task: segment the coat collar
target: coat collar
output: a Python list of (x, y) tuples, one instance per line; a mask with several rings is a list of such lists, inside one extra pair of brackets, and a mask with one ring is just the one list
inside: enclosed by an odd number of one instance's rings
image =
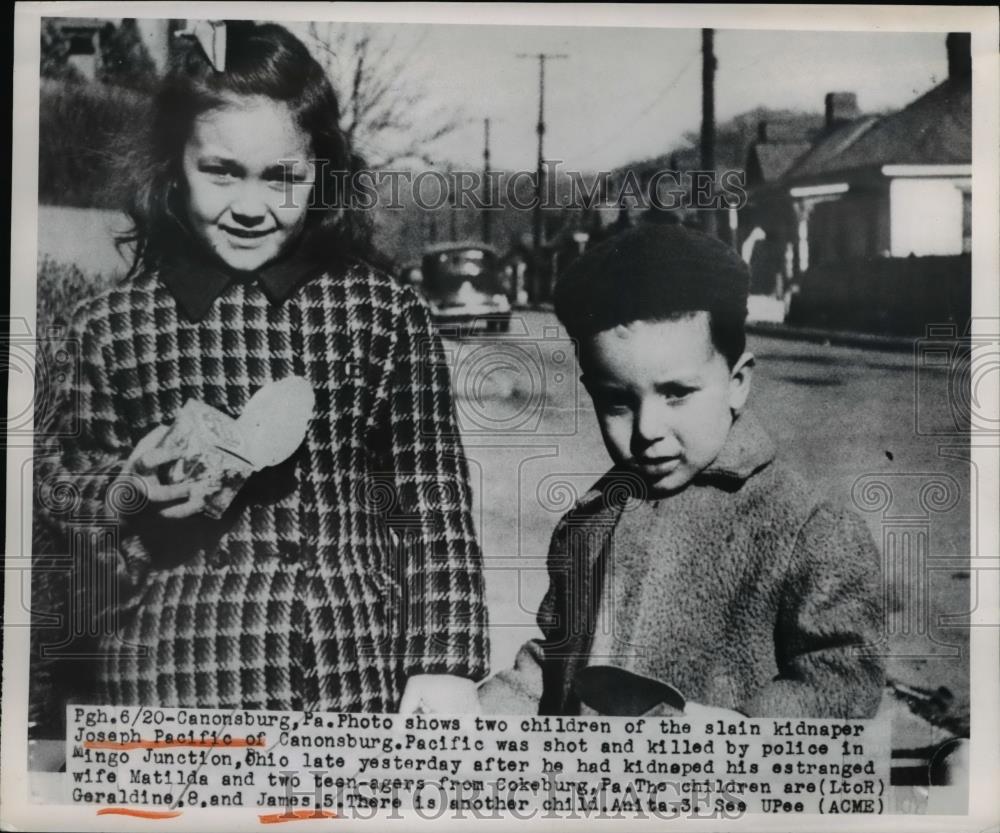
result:
[[(744, 481), (771, 463), (775, 459), (776, 447), (773, 440), (752, 410), (746, 410), (735, 419), (721, 450), (715, 460), (696, 477), (694, 484), (723, 481), (735, 486)], [(622, 503), (622, 499), (641, 491), (636, 475), (616, 467), (603, 476), (594, 486), (577, 501), (575, 509), (585, 512), (593, 511), (602, 503), (606, 506)]]
[(700, 473), (698, 479), (715, 479), (720, 478), (738, 482), (744, 481), (773, 461), (776, 453), (776, 448), (773, 440), (754, 413), (748, 409), (737, 417), (718, 456), (707, 468)]
[(203, 244), (186, 230), (178, 228), (167, 246), (159, 267), (159, 277), (191, 321), (198, 322), (204, 317), (217, 299), (236, 281), (258, 280), (270, 302), (281, 304), (303, 283), (319, 274), (324, 268), (316, 246), (316, 232), (308, 233), (291, 253), (254, 272), (241, 272), (229, 268), (215, 256), (205, 252)]

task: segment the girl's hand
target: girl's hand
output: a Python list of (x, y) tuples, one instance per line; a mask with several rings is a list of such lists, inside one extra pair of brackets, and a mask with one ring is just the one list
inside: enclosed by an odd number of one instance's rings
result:
[(746, 716), (740, 712), (724, 708), (704, 705), (694, 702), (688, 702), (685, 707), (684, 715), (707, 723), (714, 720), (733, 721), (743, 720)]
[(399, 713), (477, 714), (481, 712), (477, 690), (477, 685), (471, 680), (458, 676), (442, 674), (422, 674), (409, 677), (400, 704)]
[(165, 484), (161, 483), (156, 473), (157, 468), (176, 459), (176, 455), (168, 449), (156, 448), (170, 426), (162, 425), (153, 429), (138, 442), (122, 469), (122, 475), (140, 479), (148, 502), (161, 518), (184, 518), (195, 514), (203, 507), (200, 498), (191, 499), (191, 483)]

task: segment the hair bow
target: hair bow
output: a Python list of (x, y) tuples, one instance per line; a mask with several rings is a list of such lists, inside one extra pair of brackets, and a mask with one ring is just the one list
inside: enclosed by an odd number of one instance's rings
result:
[(227, 31), (225, 21), (207, 20), (188, 21), (188, 25), (185, 29), (175, 32), (176, 36), (193, 38), (200, 46), (205, 56), (217, 72), (225, 72)]

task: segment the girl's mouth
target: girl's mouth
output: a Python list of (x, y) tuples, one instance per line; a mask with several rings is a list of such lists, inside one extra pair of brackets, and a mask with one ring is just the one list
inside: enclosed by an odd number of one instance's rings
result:
[(240, 229), (223, 225), (219, 227), (228, 234), (241, 239), (253, 240), (262, 238), (274, 232), (277, 229), (256, 230)]

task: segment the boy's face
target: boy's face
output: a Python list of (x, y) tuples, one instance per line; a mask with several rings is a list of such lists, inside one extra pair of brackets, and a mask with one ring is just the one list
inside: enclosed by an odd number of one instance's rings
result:
[(604, 441), (614, 462), (641, 476), (653, 494), (672, 492), (682, 488), (716, 459), (730, 431), (734, 413), (742, 408), (748, 396), (753, 357), (745, 353), (732, 369), (711, 340), (708, 313), (699, 312), (670, 321), (640, 321), (600, 332), (580, 343), (580, 358), (584, 384), (593, 399)]
[(206, 112), (196, 120), (182, 160), (187, 189), (188, 217), (192, 229), (212, 251), (234, 270), (250, 271), (262, 267), (283, 253), (296, 240), (304, 225), (315, 174), (315, 165), (311, 160), (309, 140), (297, 126), (287, 106), (266, 98), (252, 98), (246, 102)]

